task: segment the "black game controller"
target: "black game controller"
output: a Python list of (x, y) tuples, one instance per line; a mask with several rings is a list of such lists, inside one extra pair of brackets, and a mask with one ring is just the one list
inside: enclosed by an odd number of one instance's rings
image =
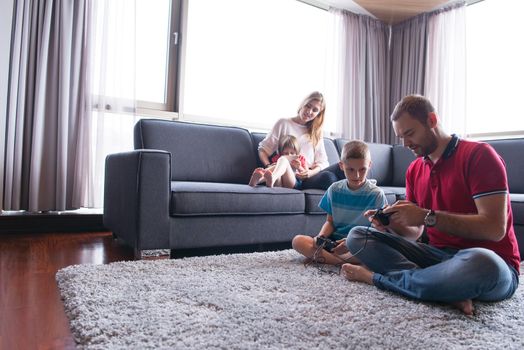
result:
[(334, 251), (333, 250), (338, 244), (337, 242), (328, 238), (321, 236), (317, 236), (316, 239), (316, 245), (325, 249), (326, 251), (330, 252)]
[(373, 218), (378, 220), (381, 224), (385, 226), (389, 225), (390, 221), (389, 218), (393, 213), (394, 212), (389, 213), (385, 213), (383, 212), (383, 208), (381, 208), (377, 210), (373, 217)]

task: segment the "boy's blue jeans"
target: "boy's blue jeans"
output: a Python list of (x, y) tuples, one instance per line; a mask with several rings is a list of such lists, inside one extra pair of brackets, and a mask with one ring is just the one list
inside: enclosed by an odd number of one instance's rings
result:
[(374, 285), (382, 289), (390, 290), (411, 298), (428, 301), (454, 302), (472, 299), (487, 301), (497, 301), (512, 297), (518, 286), (518, 272), (493, 251), (483, 248), (472, 248), (460, 250), (454, 249), (439, 249), (423, 243), (409, 241), (395, 234), (381, 232), (375, 229), (366, 227), (355, 227), (349, 233), (346, 243), (349, 250), (352, 254), (357, 253), (356, 257), (374, 273), (373, 278)]

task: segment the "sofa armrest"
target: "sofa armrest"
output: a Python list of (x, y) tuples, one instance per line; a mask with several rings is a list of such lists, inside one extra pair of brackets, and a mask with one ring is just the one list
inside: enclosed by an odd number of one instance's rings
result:
[(113, 234), (135, 249), (135, 254), (144, 249), (162, 249), (169, 248), (169, 235), (170, 229), (169, 212), (171, 168), (171, 156), (169, 152), (157, 150), (136, 150), (134, 151), (107, 155), (105, 167), (104, 204), (103, 222), (105, 227), (111, 230)]

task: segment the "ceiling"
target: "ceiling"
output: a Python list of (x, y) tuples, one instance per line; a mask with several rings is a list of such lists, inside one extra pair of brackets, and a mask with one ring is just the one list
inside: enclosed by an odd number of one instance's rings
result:
[(336, 8), (348, 10), (355, 13), (369, 15), (382, 21), (389, 24), (395, 24), (424, 12), (429, 12), (450, 3), (454, 2), (454, 0), (315, 0), (324, 5)]

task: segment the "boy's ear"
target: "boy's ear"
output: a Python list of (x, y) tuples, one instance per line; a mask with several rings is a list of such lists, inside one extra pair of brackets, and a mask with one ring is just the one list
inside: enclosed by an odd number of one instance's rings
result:
[(344, 171), (344, 165), (342, 161), (339, 161), (338, 164), (341, 171)]

